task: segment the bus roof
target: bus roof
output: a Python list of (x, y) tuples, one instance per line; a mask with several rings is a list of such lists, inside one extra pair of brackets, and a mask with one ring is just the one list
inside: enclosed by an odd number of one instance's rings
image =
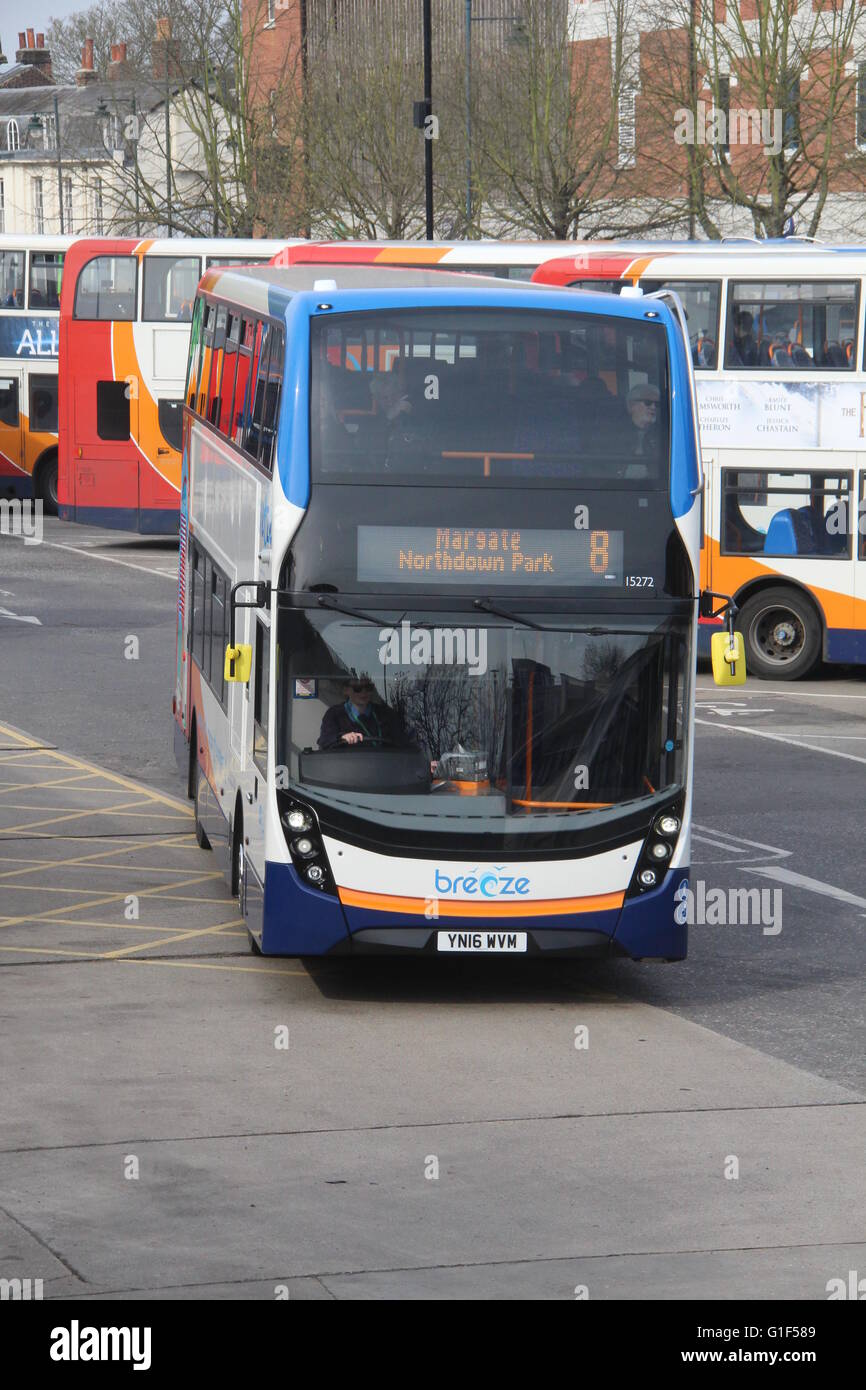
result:
[[(398, 293), (412, 290), (449, 291), (449, 299), (478, 304), (486, 302), (508, 304), (523, 295), (533, 299), (542, 293), (549, 303), (573, 312), (575, 308), (575, 291), (486, 276), (433, 270), (364, 264), (317, 265), (213, 268), (205, 273), (200, 284), (203, 290), (262, 313), (281, 314), (296, 294), (317, 291), (329, 299), (346, 291)], [(641, 317), (647, 305), (644, 299), (618, 298), (587, 291), (580, 298), (596, 311), (626, 317)]]

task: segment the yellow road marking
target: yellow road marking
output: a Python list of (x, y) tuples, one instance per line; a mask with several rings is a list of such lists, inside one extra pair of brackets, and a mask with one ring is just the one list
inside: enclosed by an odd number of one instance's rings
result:
[[(32, 923), (52, 925), (64, 925), (122, 931), (135, 931), (151, 933), (155, 930), (176, 934), (184, 933), (184, 928), (165, 926), (153, 922), (113, 921), (104, 921), (89, 919), (59, 917), (35, 914), (17, 919), (18, 923)], [(226, 930), (225, 935), (247, 935), (247, 931), (232, 933)], [(7, 924), (0, 918), (0, 927)], [(240, 918), (236, 918), (233, 925), (237, 925)]]
[[(63, 779), (32, 783), (22, 781), (0, 782), (0, 789), (10, 790), (29, 791), (36, 789), (54, 789), (59, 786), (64, 786), (77, 783), (79, 784), (93, 778), (94, 774), (88, 773), (79, 773)], [(95, 787), (91, 788), (79, 787), (79, 790), (99, 791), (107, 794), (114, 789)]]
[[(249, 965), (245, 966), (220, 963), (156, 960), (133, 957), (121, 957), (111, 963), (132, 963), (157, 967), (162, 966), (176, 968), (215, 970), (248, 973), (269, 973), (283, 975), (304, 976), (311, 980), (315, 977), (309, 971), (266, 966)], [(83, 961), (92, 960), (108, 962), (110, 958), (101, 953), (80, 952), (58, 949), (28, 947), (0, 946), (0, 952), (26, 954), (60, 955), (71, 956)]]
[[(127, 844), (116, 845), (109, 849), (73, 859), (47, 861), (65, 869), (71, 867), (90, 866), (97, 868), (108, 868), (119, 869), (122, 865), (106, 865), (96, 862), (121, 853), (132, 854), (138, 851), (160, 847), (164, 843), (135, 839)], [(0, 874), (1, 879), (37, 872), (44, 867), (44, 863), (39, 863), (20, 870), (8, 870)], [(186, 873), (187, 868), (161, 868), (154, 866), (134, 866), (136, 873), (147, 872)], [(217, 870), (204, 873), (201, 877), (223, 877)]]
[[(0, 827), (0, 834), (7, 835), (32, 831), (46, 826), (57, 825), (76, 819), (95, 815), (106, 816), (123, 812), (134, 814), (136, 808), (142, 804), (138, 801), (119, 803), (115, 805), (101, 808), (97, 812), (92, 808), (83, 808), (52, 817), (12, 826)], [(38, 809), (24, 807), (23, 809)]]
[[(112, 902), (124, 901), (130, 895), (127, 890), (106, 894), (79, 904), (66, 904), (48, 912), (45, 916), (52, 918), (61, 912), (74, 912), (79, 908), (85, 910)], [(12, 926), (29, 919), (27, 915), (4, 918), (0, 923), (0, 927)], [(150, 889), (142, 890), (136, 895), (140, 897), (154, 897), (162, 891), (158, 886)], [(184, 884), (175, 886), (188, 886), (212, 875), (203, 875), (188, 881)]]
[(217, 934), (229, 927), (236, 927), (238, 920), (236, 916), (230, 921), (210, 927), (191, 930), (167, 937), (158, 938), (151, 941), (103, 953), (103, 958), (110, 959), (188, 939)]
[[(130, 779), (121, 776), (71, 755), (52, 750), (52, 758), (78, 770), (91, 772), (129, 790), (169, 806), (182, 812), (190, 819), (193, 815), (193, 809), (185, 802), (149, 788), (144, 788)], [(18, 740), (24, 748), (42, 748), (41, 744), (7, 725), (0, 723), (0, 733)]]

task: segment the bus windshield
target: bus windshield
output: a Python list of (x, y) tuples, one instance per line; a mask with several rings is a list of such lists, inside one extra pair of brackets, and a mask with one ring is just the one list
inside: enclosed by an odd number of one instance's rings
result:
[(532, 615), (530, 628), (453, 610), (417, 613), (412, 620), (398, 610), (358, 615), (283, 607), (279, 608), (276, 702), (277, 760), (304, 799), (374, 823), (452, 832), (548, 833), (599, 818), (606, 820), (681, 787), (685, 779), (689, 632), (687, 620), (676, 616)]
[(670, 417), (666, 334), (662, 322), (591, 314), (474, 309), (420, 309), (340, 315), (312, 321), (311, 446), (314, 479), (320, 482), (484, 484), (521, 487), (532, 477), (603, 484), (612, 480), (659, 488), (667, 485)]

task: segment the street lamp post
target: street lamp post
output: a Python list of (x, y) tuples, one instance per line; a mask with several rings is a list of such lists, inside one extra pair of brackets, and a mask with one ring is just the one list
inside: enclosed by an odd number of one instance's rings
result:
[[(424, 100), (428, 122), (432, 112), (432, 27), (431, 0), (423, 0), (424, 93)], [(432, 240), (434, 233), (433, 198), (433, 132), (425, 121), (425, 188), (426, 240)]]

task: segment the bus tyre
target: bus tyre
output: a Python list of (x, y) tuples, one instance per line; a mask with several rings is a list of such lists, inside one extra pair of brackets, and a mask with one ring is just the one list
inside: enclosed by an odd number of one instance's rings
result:
[(198, 844), (201, 848), (207, 850), (211, 849), (210, 842), (200, 818), (199, 807), (199, 800), (202, 782), (202, 776), (200, 766), (196, 758), (193, 764), (192, 778), (193, 786), (195, 837)]
[(47, 459), (40, 467), (37, 482), (37, 491), (45, 512), (50, 515), (58, 515), (58, 460), (56, 454)]
[(736, 621), (737, 630), (743, 634), (747, 671), (763, 679), (794, 680), (804, 677), (814, 668), (821, 655), (822, 633), (820, 618), (809, 600), (800, 590), (790, 587), (772, 587), (752, 596), (740, 608)]
[(242, 813), (239, 808), (235, 816), (231, 865), (231, 882), (230, 887), (232, 895), (238, 897), (240, 912), (244, 915), (245, 897), (245, 882), (246, 862), (243, 832), (243, 820)]

